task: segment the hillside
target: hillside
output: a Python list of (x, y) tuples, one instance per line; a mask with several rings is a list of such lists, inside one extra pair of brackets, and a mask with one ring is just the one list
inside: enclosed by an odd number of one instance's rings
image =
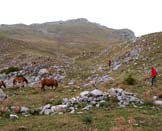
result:
[[(135, 38), (134, 33), (128, 29), (118, 30), (111, 29), (89, 21), (85, 19), (77, 19), (68, 21), (50, 22), (39, 24), (25, 25), (21, 24), (13, 25), (1, 25), (0, 30), (0, 72), (1, 70), (0, 79), (5, 81), (8, 88), (3, 90), (9, 98), (0, 103), (0, 122), (1, 130), (29, 130), (33, 131), (37, 130), (80, 131), (119, 131), (126, 130), (149, 131), (162, 129), (161, 123), (162, 121), (161, 107), (154, 104), (153, 96), (159, 96), (162, 91), (161, 87), (162, 81), (161, 75), (162, 71), (162, 64), (160, 60), (162, 56), (162, 33), (160, 32), (150, 34)], [(44, 92), (40, 90), (39, 82), (43, 77), (41, 69), (47, 69), (48, 73), (48, 77), (56, 78), (59, 82), (59, 86), (55, 91), (47, 86)], [(24, 75), (29, 81), (29, 87), (17, 89), (12, 88), (12, 79), (18, 75)], [(150, 71), (152, 66), (155, 66), (158, 71), (157, 83), (156, 87), (150, 87)], [(18, 67), (20, 70), (13, 72), (6, 73), (7, 67)], [(112, 62), (110, 68), (108, 62), (110, 59)], [(68, 106), (68, 109), (65, 105), (65, 102)], [(161, 98), (157, 99), (161, 102)], [(59, 112), (56, 110), (64, 110)], [(9, 116), (13, 114), (17, 116)], [(111, 95), (110, 91), (114, 92)], [(96, 92), (100, 95), (95, 95)], [(67, 108), (65, 112), (64, 107)], [(61, 109), (59, 108), (61, 104)]]
[(26, 42), (30, 42), (39, 44), (42, 43), (44, 48), (46, 48), (46, 44), (53, 47), (54, 46), (60, 46), (60, 48), (75, 48), (75, 46), (80, 46), (84, 50), (86, 45), (91, 46), (97, 46), (101, 47), (112, 43), (116, 43), (120, 41), (125, 41), (134, 39), (135, 37), (133, 32), (127, 29), (117, 30), (108, 28), (95, 23), (89, 22), (88, 20), (84, 19), (77, 19), (75, 20), (71, 20), (59, 22), (51, 22), (40, 24), (25, 25), (21, 24), (11, 25), (1, 25), (0, 28), (0, 34), (3, 36), (18, 40), (22, 40)]
[[(116, 43), (116, 44), (121, 43), (126, 41), (130, 41), (135, 39), (134, 33), (127, 29), (117, 30), (108, 28), (95, 23), (90, 22), (85, 19), (77, 19), (73, 20), (54, 22), (49, 22), (41, 24), (36, 24), (26, 25), (22, 24), (8, 25), (0, 25), (0, 45), (1, 53), (3, 57), (0, 63), (7, 63), (6, 66), (11, 65), (8, 62), (18, 55), (24, 54), (28, 54), (36, 56), (40, 56), (42, 55), (55, 57), (57, 61), (62, 61), (63, 57), (69, 59), (77, 57), (84, 52), (92, 52), (96, 55), (105, 48), (108, 48)], [(4, 59), (7, 62), (3, 62)]]

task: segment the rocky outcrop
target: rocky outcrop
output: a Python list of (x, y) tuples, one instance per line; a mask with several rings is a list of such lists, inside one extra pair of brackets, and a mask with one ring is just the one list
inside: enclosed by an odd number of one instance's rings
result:
[(118, 102), (119, 107), (125, 107), (131, 104), (136, 105), (143, 104), (143, 101), (136, 97), (136, 95), (132, 93), (124, 91), (123, 89), (117, 88), (111, 88), (105, 92), (101, 91), (103, 90), (95, 89), (91, 91), (85, 91), (81, 92), (79, 96), (74, 97), (70, 99), (66, 98), (63, 99), (62, 104), (56, 105), (48, 104), (39, 108), (31, 109), (25, 106), (11, 106), (11, 108), (4, 108), (3, 110), (1, 109), (0, 111), (7, 112), (11, 113), (10, 115), (10, 119), (18, 119), (17, 115), (12, 113), (18, 113), (24, 115), (22, 116), (35, 115), (39, 115), (62, 114), (67, 112), (70, 113), (82, 113), (77, 111), (80, 109), (83, 111), (93, 109), (94, 107), (98, 108), (102, 108), (106, 103), (106, 102), (110, 100), (111, 97), (116, 98), (116, 99)]
[(105, 92), (104, 92), (100, 90), (96, 89), (92, 91), (84, 91), (80, 93), (80, 96), (77, 96), (70, 99), (65, 98), (64, 97), (63, 102), (61, 105), (57, 105), (53, 106), (49, 104), (48, 104), (43, 107), (41, 107), (41, 111), (40, 114), (44, 114), (46, 115), (60, 113), (60, 112), (63, 113), (68, 112), (73, 113), (77, 113), (78, 108), (80, 108), (80, 105), (84, 105), (86, 106), (82, 107), (82, 110), (89, 110), (94, 107), (96, 107), (98, 108), (105, 103), (112, 97), (117, 99), (119, 107), (125, 107), (131, 104), (136, 105), (144, 104), (143, 103), (143, 101), (136, 97), (136, 95), (132, 93), (124, 91), (123, 89), (117, 88), (112, 88)]
[(119, 106), (121, 107), (125, 107), (129, 105), (130, 104), (143, 104), (143, 101), (136, 97), (136, 95), (132, 93), (124, 91), (123, 89), (117, 88), (112, 88), (108, 90), (108, 91), (111, 96), (115, 96), (119, 102), (118, 103)]
[(53, 78), (59, 80), (57, 81), (63, 83), (65, 76), (65, 71), (63, 66), (61, 65), (54, 65), (50, 63), (49, 64), (45, 64), (37, 63), (38, 64), (33, 63), (30, 63), (23, 65), (21, 70), (19, 71), (12, 72), (8, 74), (2, 73), (4, 74), (0, 74), (0, 79), (5, 81), (7, 87), (12, 87), (13, 85), (13, 83), (12, 82), (15, 77), (19, 75), (22, 75), (26, 77), (29, 83), (28, 87), (29, 86), (32, 86), (39, 82), (39, 81), (45, 77)]

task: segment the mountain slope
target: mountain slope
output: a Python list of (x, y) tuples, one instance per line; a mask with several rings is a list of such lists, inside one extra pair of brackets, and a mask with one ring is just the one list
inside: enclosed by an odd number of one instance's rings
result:
[(49, 22), (41, 24), (36, 24), (26, 25), (22, 24), (8, 25), (0, 25), (0, 49), (6, 51), (4, 52), (1, 51), (5, 57), (5, 53), (9, 54), (11, 59), (17, 55), (24, 54), (31, 54), (44, 55), (51, 56), (56, 58), (60, 61), (62, 59), (61, 56), (70, 57), (76, 57), (80, 55), (83, 51), (89, 52), (93, 52), (97, 55), (102, 49), (108, 48), (116, 43), (117, 44), (130, 40), (134, 40), (135, 38), (134, 33), (131, 31), (126, 29), (120, 30), (111, 29), (89, 21), (81, 18), (82, 19), (77, 19), (65, 21), (55, 22)]

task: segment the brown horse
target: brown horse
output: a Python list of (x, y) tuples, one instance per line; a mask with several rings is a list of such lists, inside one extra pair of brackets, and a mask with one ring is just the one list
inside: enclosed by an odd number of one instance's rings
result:
[(4, 82), (5, 81), (1, 81), (0, 79), (0, 89), (3, 85), (4, 88), (6, 88), (6, 86)]
[(13, 81), (13, 86), (14, 88), (17, 84), (21, 84), (21, 87), (24, 87), (24, 82), (27, 86), (28, 85), (28, 81), (25, 77), (21, 76), (18, 76), (14, 78)]
[(56, 87), (55, 90), (58, 86), (58, 81), (55, 79), (51, 79), (53, 78), (49, 79), (45, 78), (46, 79), (41, 80), (40, 84), (41, 82), (41, 88), (44, 92), (45, 88), (43, 87), (47, 86), (50, 87), (50, 85), (53, 89), (54, 85)]

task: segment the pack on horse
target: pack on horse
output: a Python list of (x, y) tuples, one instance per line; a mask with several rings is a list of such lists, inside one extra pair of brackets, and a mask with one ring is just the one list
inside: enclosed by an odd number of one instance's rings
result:
[(1, 81), (0, 79), (0, 89), (3, 85), (4, 88), (6, 88), (6, 86), (4, 82), (5, 81)]
[(24, 82), (27, 86), (28, 85), (28, 81), (25, 77), (21, 76), (18, 76), (14, 78), (13, 81), (13, 87), (20, 85), (22, 87), (24, 87)]
[(45, 86), (51, 87), (49, 86), (53, 87), (51, 88), (56, 87), (55, 90), (58, 86), (58, 81), (57, 80), (52, 78), (48, 79), (49, 78), (43, 78), (45, 79), (41, 80), (40, 84), (41, 82), (41, 88), (44, 92), (45, 88)]

